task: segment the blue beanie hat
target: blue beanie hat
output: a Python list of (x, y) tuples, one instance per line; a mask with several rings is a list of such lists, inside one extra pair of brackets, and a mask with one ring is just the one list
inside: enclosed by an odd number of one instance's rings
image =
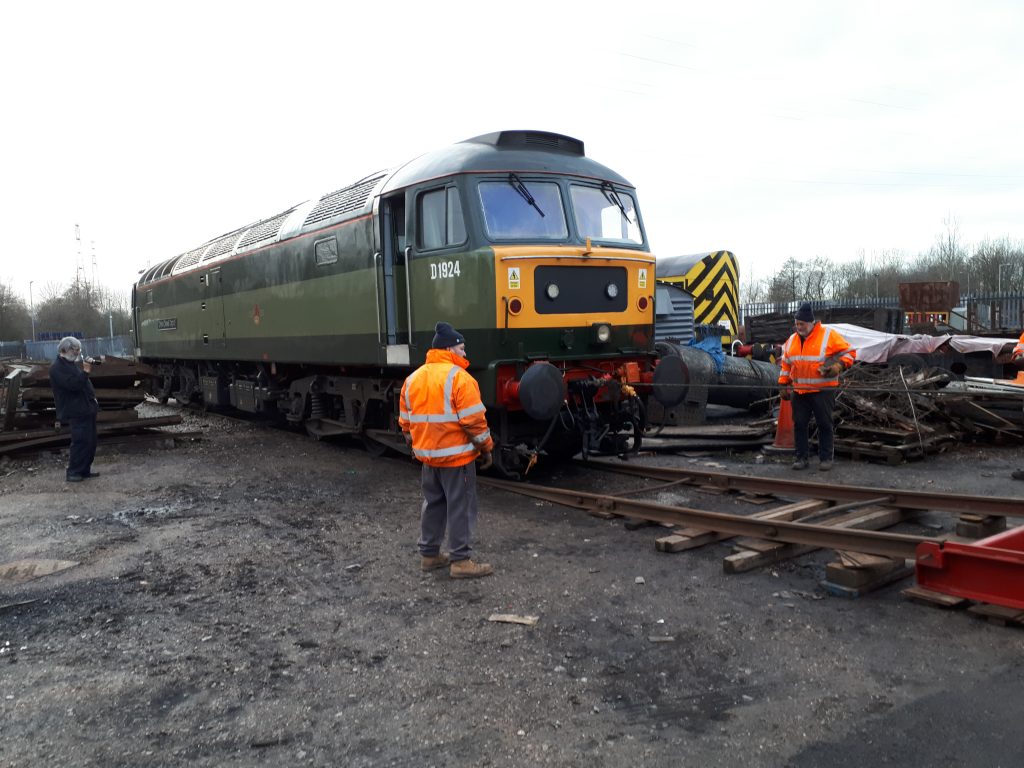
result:
[(801, 304), (794, 317), (795, 320), (805, 322), (813, 323), (815, 319), (811, 304), (806, 302)]
[(454, 329), (452, 325), (446, 322), (441, 321), (436, 324), (435, 329), (435, 334), (431, 344), (431, 348), (436, 349), (446, 349), (465, 342), (464, 337)]

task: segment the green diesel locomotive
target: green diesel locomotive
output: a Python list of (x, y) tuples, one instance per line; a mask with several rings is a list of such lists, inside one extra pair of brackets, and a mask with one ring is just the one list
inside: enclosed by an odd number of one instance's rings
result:
[(618, 174), (586, 157), (582, 141), (558, 134), (533, 131), (503, 131), (466, 140), (213, 239), (145, 270), (132, 292), (137, 357), (158, 370), (153, 396), (283, 415), (315, 436), (359, 435), (372, 447), (404, 447), (397, 426), (397, 400), (403, 379), (424, 360), (437, 320), (449, 321), (465, 335), (472, 374), (479, 381), (496, 445), (495, 464), (507, 474), (521, 473), (541, 456), (623, 452), (639, 448), (647, 394), (674, 401), (679, 385), (677, 368), (656, 365), (653, 334), (655, 271), (632, 185)]

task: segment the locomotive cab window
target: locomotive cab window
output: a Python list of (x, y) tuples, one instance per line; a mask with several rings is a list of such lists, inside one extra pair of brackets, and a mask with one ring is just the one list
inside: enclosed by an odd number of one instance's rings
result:
[(420, 250), (433, 250), (461, 244), (466, 241), (466, 232), (459, 191), (455, 186), (428, 191), (419, 195), (417, 203), (418, 227), (417, 245)]
[(522, 179), (512, 173), (505, 181), (488, 181), (479, 183), (479, 193), (488, 237), (493, 240), (520, 239), (540, 239), (563, 240), (567, 238), (568, 232), (560, 189), (557, 183)]
[(634, 199), (629, 193), (614, 188), (611, 184), (605, 183), (600, 187), (577, 185), (570, 185), (571, 197), (577, 229), (581, 237), (626, 244), (642, 244), (643, 238)]

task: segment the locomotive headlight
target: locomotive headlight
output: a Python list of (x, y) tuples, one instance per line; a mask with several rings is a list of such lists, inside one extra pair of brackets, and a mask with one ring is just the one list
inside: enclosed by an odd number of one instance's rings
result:
[(610, 299), (614, 299), (618, 296), (619, 290), (618, 285), (613, 282), (608, 283), (605, 289), (606, 296)]
[(595, 341), (602, 344), (608, 342), (611, 336), (611, 325), (604, 323), (594, 324), (593, 329), (594, 337)]
[(545, 293), (548, 299), (553, 301), (558, 298), (560, 291), (559, 286), (555, 283), (550, 283), (546, 286)]

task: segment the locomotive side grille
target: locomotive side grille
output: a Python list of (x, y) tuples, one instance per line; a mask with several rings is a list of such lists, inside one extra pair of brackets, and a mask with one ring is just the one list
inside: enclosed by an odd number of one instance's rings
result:
[(286, 219), (290, 216), (291, 210), (275, 217), (261, 221), (250, 228), (242, 238), (238, 245), (239, 249), (273, 238), (277, 235)]
[(656, 305), (655, 340), (660, 341), (671, 340), (686, 343), (694, 338), (694, 301), (693, 296), (676, 285), (657, 283), (656, 288)]
[(205, 250), (207, 246), (205, 245), (187, 252), (181, 256), (175, 265), (174, 270), (176, 272), (192, 266), (199, 262), (200, 257)]
[(239, 233), (236, 231), (218, 240), (211, 245), (208, 251), (203, 258), (203, 261), (206, 261), (229, 252), (233, 250), (235, 242), (239, 239)]
[(376, 185), (386, 174), (380, 174), (368, 178), (342, 189), (328, 194), (323, 197), (305, 219), (304, 226), (327, 220), (339, 215), (359, 210), (365, 205), (370, 194)]

